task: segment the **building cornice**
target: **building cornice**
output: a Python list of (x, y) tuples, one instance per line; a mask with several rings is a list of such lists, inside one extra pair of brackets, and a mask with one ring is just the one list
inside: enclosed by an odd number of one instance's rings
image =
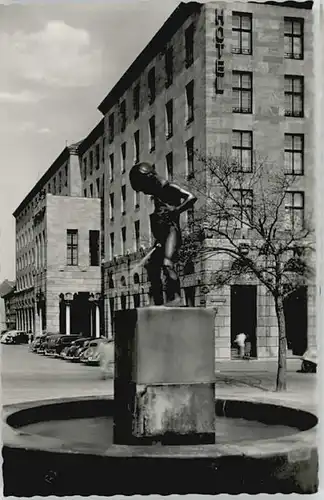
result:
[(173, 12), (160, 29), (127, 70), (101, 103), (98, 107), (99, 111), (104, 115), (112, 108), (125, 91), (129, 89), (156, 55), (159, 54), (164, 46), (178, 30), (181, 25), (193, 14), (200, 12), (204, 4), (197, 2), (189, 2), (187, 3), (181, 2)]

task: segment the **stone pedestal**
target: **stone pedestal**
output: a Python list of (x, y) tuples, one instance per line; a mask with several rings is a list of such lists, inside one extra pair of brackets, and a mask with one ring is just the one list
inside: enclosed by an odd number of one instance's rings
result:
[(150, 444), (158, 442), (165, 444), (211, 444), (215, 442), (215, 388), (214, 311), (200, 308), (145, 307), (133, 310), (115, 312), (115, 375), (114, 388), (115, 392), (114, 439), (115, 444)]

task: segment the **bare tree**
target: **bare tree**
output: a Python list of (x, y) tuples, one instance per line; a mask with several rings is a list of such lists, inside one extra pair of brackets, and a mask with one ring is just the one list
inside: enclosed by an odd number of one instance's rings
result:
[(286, 389), (286, 352), (287, 348), (284, 303), (286, 297), (308, 281), (312, 274), (309, 255), (313, 248), (312, 229), (303, 211), (303, 193), (295, 189), (296, 177), (286, 174), (283, 169), (256, 157), (248, 168), (230, 155), (213, 156), (205, 157), (196, 153), (199, 168), (190, 182), (190, 188), (194, 191), (200, 202), (200, 206), (184, 237), (184, 243), (181, 253), (180, 260), (184, 263), (201, 256), (208, 258), (211, 254), (223, 254), (227, 256), (227, 264), (221, 266), (213, 272), (211, 282), (219, 288), (227, 284), (234, 284), (237, 279), (250, 274), (263, 284), (273, 297), (278, 327), (278, 365), (276, 387), (278, 391)]

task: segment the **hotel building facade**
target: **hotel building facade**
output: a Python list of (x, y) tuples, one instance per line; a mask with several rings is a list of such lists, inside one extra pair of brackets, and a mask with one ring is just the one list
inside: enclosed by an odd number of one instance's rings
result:
[[(103, 118), (96, 128), (75, 149), (75, 188), (71, 185), (67, 197), (81, 196), (85, 203), (98, 203), (101, 249), (96, 288), (91, 291), (100, 297), (101, 329), (107, 337), (114, 334), (114, 314), (116, 310), (143, 306), (148, 303), (148, 284), (144, 268), (134, 274), (130, 271), (151, 244), (150, 221), (153, 206), (149, 197), (134, 193), (129, 183), (128, 174), (133, 164), (139, 161), (148, 161), (154, 164), (158, 174), (172, 180), (192, 177), (197, 167), (195, 149), (204, 155), (217, 154), (225, 144), (252, 165), (253, 151), (273, 164), (298, 175), (296, 190), (290, 196), (289, 210), (299, 210), (305, 213), (312, 213), (314, 173), (313, 140), (313, 31), (312, 2), (212, 2), (204, 4), (192, 2), (180, 4), (151, 41), (99, 105)], [(216, 290), (209, 284), (209, 275), (219, 264), (219, 258), (213, 257), (202, 263), (196, 263), (188, 275), (181, 277), (184, 306), (193, 302), (200, 307), (214, 307), (217, 311), (215, 318), (216, 358), (229, 359), (233, 354), (233, 342), (238, 332), (245, 331), (252, 341), (252, 355), (258, 359), (276, 357), (278, 340), (275, 312), (271, 298), (263, 286), (251, 279)], [(316, 345), (315, 330), (315, 285), (310, 283), (292, 296), (286, 310), (288, 347), (292, 354), (298, 354), (306, 348)], [(24, 289), (26, 301), (36, 297), (40, 286), (34, 284), (34, 288)], [(25, 217), (23, 224), (17, 220), (17, 234), (33, 225)], [(23, 273), (17, 271), (17, 281), (25, 276), (26, 266)], [(39, 241), (44, 241), (43, 229), (37, 233)], [(65, 291), (56, 286), (55, 297)], [(189, 215), (184, 214), (183, 223)]]

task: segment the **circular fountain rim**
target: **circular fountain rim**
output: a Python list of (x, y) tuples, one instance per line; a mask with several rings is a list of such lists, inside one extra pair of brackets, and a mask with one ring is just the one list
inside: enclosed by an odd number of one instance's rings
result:
[[(42, 451), (50, 453), (63, 453), (121, 458), (177, 458), (181, 459), (192, 458), (216, 458), (224, 456), (245, 456), (249, 458), (258, 458), (276, 456), (291, 456), (295, 453), (299, 454), (316, 448), (316, 428), (318, 421), (317, 417), (308, 411), (280, 405), (271, 402), (267, 403), (248, 399), (244, 401), (236, 398), (215, 398), (215, 413), (222, 407), (227, 412), (223, 416), (232, 417), (231, 413), (243, 408), (264, 409), (268, 407), (279, 409), (291, 415), (300, 416), (313, 423), (304, 430), (298, 430), (296, 434), (268, 439), (261, 439), (241, 441), (237, 444), (230, 443), (206, 445), (180, 445), (176, 446), (160, 445), (143, 446), (135, 445), (122, 445), (112, 444), (104, 451), (86, 445), (82, 443), (70, 445), (58, 438), (42, 436), (25, 432), (21, 428), (24, 424), (13, 426), (9, 423), (12, 419), (24, 415), (30, 411), (45, 408), (70, 406), (74, 404), (81, 405), (97, 402), (108, 402), (113, 403), (113, 397), (91, 396), (82, 396), (84, 397), (61, 398), (24, 402), (3, 406), (3, 418), (2, 439), (4, 447)], [(288, 425), (284, 422), (279, 422), (283, 425)], [(45, 419), (35, 420), (39, 422)]]

